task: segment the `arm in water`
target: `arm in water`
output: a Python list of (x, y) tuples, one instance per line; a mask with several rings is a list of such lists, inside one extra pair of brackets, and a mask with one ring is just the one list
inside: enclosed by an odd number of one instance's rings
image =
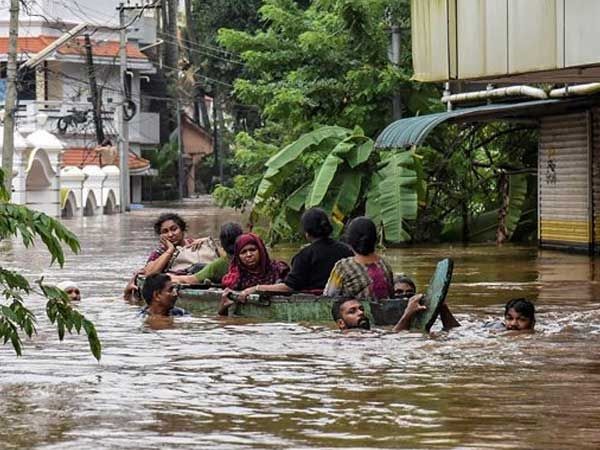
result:
[(422, 298), (423, 298), (423, 294), (417, 294), (410, 298), (404, 313), (396, 325), (394, 326), (393, 331), (397, 332), (410, 329), (410, 323), (414, 316), (419, 312), (427, 309), (427, 307), (419, 303)]

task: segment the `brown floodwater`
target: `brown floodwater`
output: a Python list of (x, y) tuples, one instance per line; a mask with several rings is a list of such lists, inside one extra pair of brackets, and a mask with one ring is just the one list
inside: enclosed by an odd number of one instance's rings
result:
[[(65, 221), (81, 240), (82, 253), (68, 256), (64, 269), (48, 266), (49, 259), (40, 246), (26, 251), (19, 243), (0, 242), (2, 265), (19, 269), (32, 279), (43, 273), (47, 281), (73, 279), (79, 283), (84, 297), (79, 309), (95, 322), (104, 347), (101, 362), (93, 360), (83, 336), (68, 336), (61, 344), (44, 316), (43, 302), (37, 297), (30, 301), (39, 318), (38, 334), (26, 343), (23, 357), (16, 357), (9, 346), (0, 346), (0, 449), (164, 449), (212, 448), (217, 449), (343, 448), (366, 449), (397, 448), (426, 449), (553, 449), (600, 448), (600, 259), (521, 246), (425, 246), (388, 250), (386, 254), (395, 270), (410, 274), (424, 288), (438, 259), (454, 257), (456, 274), (447, 300), (463, 326), (451, 332), (433, 335), (377, 333), (344, 336), (328, 324), (298, 324), (219, 320), (214, 317), (182, 317), (154, 327), (137, 316), (140, 307), (121, 301), (122, 288), (133, 269), (140, 266), (156, 242), (151, 223), (161, 209), (147, 209), (125, 215), (94, 217)], [(529, 335), (494, 334), (481, 328), (484, 322), (501, 316), (503, 303), (515, 296), (534, 298), (538, 312), (537, 333)], [(215, 234), (221, 222), (236, 216), (230, 212), (207, 207), (184, 209), (193, 235)], [(275, 254), (281, 257), (293, 254), (294, 248), (276, 247)]]

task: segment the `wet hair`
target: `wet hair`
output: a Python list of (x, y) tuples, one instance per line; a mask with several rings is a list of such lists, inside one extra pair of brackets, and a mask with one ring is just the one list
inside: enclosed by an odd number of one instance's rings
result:
[(516, 298), (508, 301), (505, 306), (505, 317), (510, 309), (514, 309), (518, 313), (523, 316), (529, 319), (532, 325), (535, 323), (535, 306), (531, 301), (524, 298)]
[(350, 301), (354, 301), (357, 299), (353, 298), (343, 298), (337, 300), (333, 302), (331, 311), (333, 319), (333, 320), (337, 322), (338, 320), (342, 319), (341, 314), (341, 306)]
[(170, 281), (170, 276), (164, 273), (158, 273), (149, 276), (145, 278), (142, 290), (142, 297), (149, 306), (151, 304), (153, 296), (155, 292), (159, 292), (164, 289), (168, 281)]
[(353, 219), (349, 224), (345, 236), (345, 240), (352, 248), (355, 252), (361, 255), (369, 255), (375, 251), (377, 240), (377, 230), (374, 222), (370, 218), (363, 216)]
[(243, 235), (243, 230), (241, 226), (237, 223), (233, 222), (228, 222), (223, 224), (221, 228), (219, 237), (221, 245), (225, 251), (228, 255), (233, 256), (235, 249), (235, 242), (238, 236)]
[(187, 228), (186, 222), (179, 215), (175, 213), (165, 213), (160, 215), (154, 224), (154, 230), (157, 235), (160, 235), (161, 228), (163, 223), (169, 220), (171, 220), (176, 223), (183, 232), (185, 232)]
[(401, 283), (408, 284), (412, 289), (416, 291), (416, 286), (413, 280), (410, 278), (404, 275), (400, 274), (401, 275), (394, 276), (394, 285)]
[(330, 220), (324, 210), (320, 208), (310, 208), (304, 212), (301, 218), (301, 223), (303, 231), (313, 238), (324, 238), (330, 236), (333, 230)]

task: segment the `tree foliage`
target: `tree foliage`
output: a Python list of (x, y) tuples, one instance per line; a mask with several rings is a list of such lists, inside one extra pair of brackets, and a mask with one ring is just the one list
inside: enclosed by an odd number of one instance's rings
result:
[[(80, 248), (77, 238), (58, 221), (40, 212), (33, 211), (23, 206), (10, 203), (10, 196), (4, 187), (2, 171), (0, 169), (0, 240), (19, 236), (26, 247), (34, 245), (36, 239), (41, 239), (51, 255), (51, 263), (57, 262), (62, 268), (64, 261), (63, 245), (68, 247), (72, 252), (78, 252)], [(36, 316), (25, 306), (25, 297), (36, 291), (26, 278), (15, 271), (0, 265), (0, 289), (2, 296), (0, 300), (0, 338), (5, 345), (9, 340), (18, 356), (22, 354), (22, 333), (31, 338), (36, 331)], [(59, 340), (63, 340), (66, 331), (80, 333), (82, 328), (87, 335), (92, 354), (99, 360), (101, 355), (101, 345), (93, 323), (88, 320), (71, 305), (65, 292), (55, 287), (43, 283), (43, 279), (36, 281), (37, 292), (47, 298), (46, 311), (49, 320), (56, 325)]]
[[(384, 237), (387, 242), (430, 241), (492, 235), (479, 231), (480, 216), (494, 219), (491, 224), (508, 237), (513, 236), (526, 217), (530, 219), (535, 187), (529, 177), (515, 176), (535, 170), (535, 131), (526, 126), (493, 123), (438, 127), (423, 147), (408, 151), (401, 149), (383, 152), (372, 148), (372, 141), (392, 120), (392, 96), (400, 94), (404, 117), (430, 113), (442, 109), (437, 86), (411, 82), (410, 2), (405, 0), (316, 0), (305, 6), (291, 0), (265, 0), (259, 10), (260, 27), (245, 30), (220, 29), (218, 43), (240, 57), (245, 66), (233, 83), (235, 99), (240, 103), (256, 106), (261, 113), (262, 126), (236, 136), (231, 164), (237, 174), (229, 185), (219, 185), (213, 194), (220, 204), (242, 208), (253, 205), (251, 219), (255, 222), (260, 218), (267, 219), (271, 240), (297, 236), (298, 217), (304, 208), (319, 205), (330, 211), (338, 228), (352, 216), (366, 213), (382, 227)], [(400, 25), (402, 35), (401, 64), (391, 64), (388, 59), (389, 29), (392, 24)]]

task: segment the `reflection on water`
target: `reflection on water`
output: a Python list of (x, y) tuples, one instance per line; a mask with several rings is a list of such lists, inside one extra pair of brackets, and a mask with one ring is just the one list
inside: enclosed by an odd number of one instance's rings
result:
[[(448, 302), (464, 326), (452, 333), (433, 336), (381, 334), (350, 337), (341, 335), (327, 324), (289, 324), (224, 321), (211, 317), (180, 317), (151, 328), (136, 317), (138, 307), (120, 301), (121, 290), (132, 269), (141, 265), (156, 241), (150, 225), (159, 211), (149, 209), (124, 216), (106, 216), (66, 222), (81, 238), (83, 253), (69, 256), (65, 269), (47, 268), (48, 259), (40, 248), (25, 251), (21, 245), (1, 242), (3, 261), (33, 277), (43, 272), (49, 280), (68, 278), (79, 281), (84, 297), (81, 308), (97, 325), (104, 347), (102, 362), (95, 363), (82, 336), (70, 336), (61, 344), (43, 319), (35, 339), (27, 343), (23, 357), (17, 359), (7, 347), (0, 347), (0, 448), (78, 449), (83, 448), (211, 448), (234, 449), (263, 448), (598, 448), (600, 444), (600, 290), (598, 263), (587, 257), (513, 246), (497, 247), (430, 246), (386, 251), (394, 268), (413, 276), (423, 288), (438, 260), (448, 255), (455, 259), (455, 275)], [(482, 331), (481, 323), (500, 314), (506, 299), (521, 295), (537, 300), (539, 330), (535, 335), (504, 336)], [(221, 222), (233, 216), (215, 209), (184, 210), (190, 221), (192, 235), (215, 233)], [(294, 249), (276, 247), (278, 256), (290, 255)], [(36, 299), (33, 307), (41, 317), (44, 305)]]

